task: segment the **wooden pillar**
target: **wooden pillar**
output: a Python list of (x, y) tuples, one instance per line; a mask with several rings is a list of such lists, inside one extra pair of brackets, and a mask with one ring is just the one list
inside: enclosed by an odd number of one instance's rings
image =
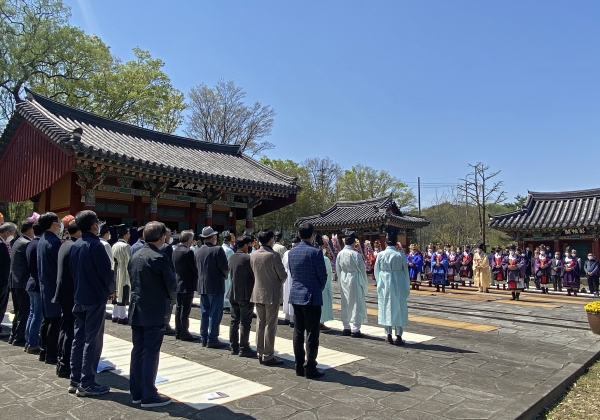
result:
[(198, 220), (198, 215), (197, 202), (196, 204), (195, 202), (190, 204), (188, 217), (189, 229), (195, 231)]
[(236, 237), (239, 233), (235, 230), (237, 230), (236, 227), (237, 220), (236, 219), (236, 209), (234, 208), (230, 208), (229, 225), (232, 226), (233, 231), (236, 232)]
[(204, 225), (207, 226), (212, 226), (213, 220), (212, 204), (207, 203), (205, 207), (205, 218)]
[(248, 207), (246, 210), (246, 230), (250, 232), (253, 232), (253, 209), (252, 207)]
[[(599, 246), (599, 242), (597, 238), (596, 238), (592, 240), (592, 247), (591, 251), (592, 253), (595, 257), (597, 260), (599, 257), (599, 250), (600, 252)], [(587, 257), (586, 255), (585, 257)], [(582, 258), (583, 260), (583, 257)]]
[[(553, 249), (554, 247), (554, 252), (560, 252), (562, 256), (562, 250), (560, 248), (560, 241), (558, 240), (554, 240)], [(597, 244), (597, 241), (596, 242)]]
[(133, 217), (136, 219), (138, 226), (142, 226), (142, 222), (144, 218), (145, 214), (144, 213), (144, 205), (141, 196), (134, 196), (133, 203)]
[(149, 215), (149, 221), (157, 221), (157, 210), (158, 210), (157, 206), (157, 202), (158, 198), (151, 192), (150, 200)]
[(380, 249), (383, 250), (385, 249), (387, 245), (386, 242), (386, 237), (385, 233), (380, 233), (379, 235)]

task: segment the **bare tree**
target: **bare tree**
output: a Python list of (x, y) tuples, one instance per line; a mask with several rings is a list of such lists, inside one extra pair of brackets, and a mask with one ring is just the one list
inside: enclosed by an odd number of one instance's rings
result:
[(338, 193), (337, 188), (338, 184), (338, 180), (342, 174), (342, 168), (328, 157), (321, 158), (315, 157), (302, 162), (308, 173), (309, 190), (314, 194), (314, 198), (318, 211), (322, 211), (338, 199)]
[(235, 86), (233, 81), (220, 80), (212, 89), (203, 83), (191, 89), (189, 96), (189, 107), (192, 113), (188, 118), (188, 124), (184, 132), (190, 137), (200, 140), (215, 143), (240, 145), (242, 151), (254, 156), (266, 150), (274, 148), (273, 144), (262, 139), (271, 134), (276, 112), (271, 106), (256, 102), (252, 105), (245, 105), (244, 100), (247, 93), (240, 87)]
[(490, 205), (500, 204), (506, 200), (506, 193), (502, 188), (504, 185), (503, 181), (492, 181), (501, 171), (488, 173), (490, 166), (478, 161), (475, 165), (469, 164), (473, 171), (467, 175), (467, 177), (461, 180), (464, 185), (459, 185), (458, 188), (468, 199), (472, 200), (477, 211), (479, 229), (482, 240), (485, 245), (486, 242), (487, 210)]

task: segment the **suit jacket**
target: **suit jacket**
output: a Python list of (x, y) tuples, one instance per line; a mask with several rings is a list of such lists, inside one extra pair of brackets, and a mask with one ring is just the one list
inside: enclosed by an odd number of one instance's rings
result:
[(230, 301), (241, 302), (246, 302), (250, 301), (254, 287), (255, 282), (255, 278), (251, 263), (251, 256), (240, 249), (233, 254), (228, 260), (229, 266), (229, 275), (231, 279), (231, 285), (227, 293), (227, 297)]
[(304, 240), (288, 252), (288, 264), (293, 282), (291, 288), (289, 300), (291, 304), (318, 306), (322, 306), (323, 302), (322, 296), (322, 292), (327, 282), (327, 272), (324, 259), (321, 251)]
[[(597, 261), (596, 260), (590, 261), (592, 260), (587, 260), (584, 264), (584, 273), (588, 278), (592, 277), (597, 277), (599, 273), (599, 266)], [(588, 275), (588, 271), (592, 273), (592, 275)]]
[(174, 250), (172, 245), (165, 243), (160, 249), (160, 251), (164, 253), (172, 264), (173, 264), (173, 258), (172, 258)]
[(29, 267), (27, 262), (26, 249), (32, 239), (24, 235), (17, 239), (11, 249), (10, 281), (10, 287), (17, 289), (25, 289), (25, 288), (30, 276)]
[(77, 238), (71, 238), (71, 239), (62, 244), (59, 250), (58, 257), (57, 285), (55, 295), (52, 301), (59, 304), (64, 308), (68, 308), (72, 309), (74, 305), (74, 285), (70, 267), (70, 251)]
[(42, 313), (45, 318), (56, 318), (61, 317), (61, 309), (60, 305), (52, 302), (56, 292), (58, 265), (58, 253), (61, 246), (61, 241), (55, 233), (47, 231), (43, 233), (37, 246), (38, 272), (42, 306)]
[(7, 290), (9, 286), (10, 266), (11, 262), (10, 258), (10, 254), (8, 250), (8, 247), (4, 241), (0, 238), (0, 296)]
[(198, 272), (194, 257), (194, 253), (190, 248), (180, 243), (173, 252), (172, 257), (174, 267), (176, 275), (177, 293), (192, 293), (197, 290)]
[[(557, 259), (553, 258), (551, 261), (551, 276), (561, 276), (562, 268), (562, 259)], [(554, 269), (556, 268), (557, 270)]]
[(132, 286), (132, 293), (129, 308), (129, 321), (131, 325), (140, 326), (157, 326), (164, 325), (165, 314), (170, 310), (171, 301), (176, 299), (176, 284), (173, 266), (166, 255), (154, 246), (146, 243), (140, 250), (133, 255), (128, 264), (128, 270)]
[(132, 256), (138, 251), (142, 248), (145, 243), (145, 241), (144, 240), (140, 238), (139, 240), (132, 245), (131, 246), (131, 254)]
[[(251, 255), (251, 264), (255, 279), (255, 283), (251, 298), (251, 302), (262, 304), (279, 304), (282, 299), (282, 286), (287, 277), (280, 255), (269, 246), (262, 245), (261, 248), (255, 251)], [(322, 262), (324, 266), (324, 260)]]
[(224, 251), (221, 246), (216, 246), (211, 243), (206, 243), (195, 252), (195, 260), (198, 272), (198, 285), (197, 290), (199, 294), (218, 294), (225, 293), (224, 286), (224, 281), (228, 274), (228, 262)]
[(27, 282), (26, 286), (25, 291), (40, 292), (38, 272), (37, 257), (37, 247), (40, 237), (34, 237), (27, 246), (26, 251), (26, 257), (28, 265), (30, 276)]

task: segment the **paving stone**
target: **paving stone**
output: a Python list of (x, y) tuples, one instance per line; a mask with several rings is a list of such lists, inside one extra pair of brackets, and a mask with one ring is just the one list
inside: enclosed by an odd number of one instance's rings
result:
[(360, 409), (355, 406), (351, 406), (343, 404), (330, 404), (326, 406), (320, 407), (317, 411), (317, 418), (320, 419), (334, 420), (338, 419), (342, 420), (346, 419), (351, 420), (356, 419), (366, 414), (365, 413), (364, 409)]
[(18, 381), (5, 384), (3, 386), (18, 397), (22, 398), (35, 397), (45, 393), (54, 389), (51, 385), (47, 384), (40, 380), (36, 378), (26, 378)]
[(476, 420), (489, 419), (494, 412), (482, 409), (477, 409), (469, 408), (459, 405), (459, 406), (449, 409), (445, 414), (446, 417), (450, 419), (471, 420)]
[(290, 416), (296, 412), (296, 409), (286, 405), (277, 405), (255, 413), (252, 416), (259, 420), (278, 420)]
[(378, 403), (386, 407), (396, 410), (405, 410), (410, 408), (416, 405), (420, 404), (420, 400), (414, 398), (406, 397), (396, 394), (381, 399)]
[(397, 414), (396, 419), (407, 420), (445, 420), (445, 418), (438, 415), (432, 414), (429, 412), (421, 411), (415, 408), (403, 411)]
[(47, 416), (38, 410), (25, 404), (12, 404), (6, 405), (1, 408), (1, 417), (7, 419), (15, 419), (38, 418), (42, 418)]
[(289, 416), (289, 420), (313, 420), (317, 419), (317, 416), (313, 413), (309, 411), (304, 411), (300, 413), (298, 413), (290, 417)]
[(471, 388), (454, 385), (449, 385), (441, 390), (445, 393), (463, 397), (465, 398), (479, 400), (493, 400), (498, 398), (497, 394), (490, 393)]
[(271, 397), (263, 395), (255, 395), (236, 401), (235, 403), (237, 407), (244, 409), (263, 409), (274, 405), (274, 401)]
[(318, 407), (332, 403), (333, 400), (323, 395), (305, 390), (295, 390), (292, 392), (286, 392), (279, 396), (277, 399), (282, 402), (300, 410), (306, 410)]
[(85, 401), (71, 394), (65, 392), (59, 394), (49, 395), (42, 398), (38, 399), (30, 404), (31, 407), (35, 408), (41, 412), (48, 415), (64, 413), (75, 407), (83, 405)]

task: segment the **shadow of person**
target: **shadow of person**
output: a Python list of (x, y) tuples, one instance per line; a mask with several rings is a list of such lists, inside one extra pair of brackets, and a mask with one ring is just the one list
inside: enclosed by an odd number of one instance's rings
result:
[(342, 385), (349, 386), (356, 388), (365, 388), (375, 390), (391, 392), (405, 392), (410, 390), (409, 387), (402, 385), (402, 376), (397, 376), (397, 382), (382, 382), (378, 380), (360, 375), (356, 375), (343, 371), (339, 371), (334, 368), (330, 369), (324, 370), (325, 376), (317, 380), (320, 382), (338, 383)]
[(478, 353), (475, 351), (445, 346), (443, 345), (423, 343), (415, 343), (413, 344), (408, 344), (404, 346), (404, 348), (411, 349), (431, 351), (445, 352), (450, 353), (456, 353), (469, 354)]

